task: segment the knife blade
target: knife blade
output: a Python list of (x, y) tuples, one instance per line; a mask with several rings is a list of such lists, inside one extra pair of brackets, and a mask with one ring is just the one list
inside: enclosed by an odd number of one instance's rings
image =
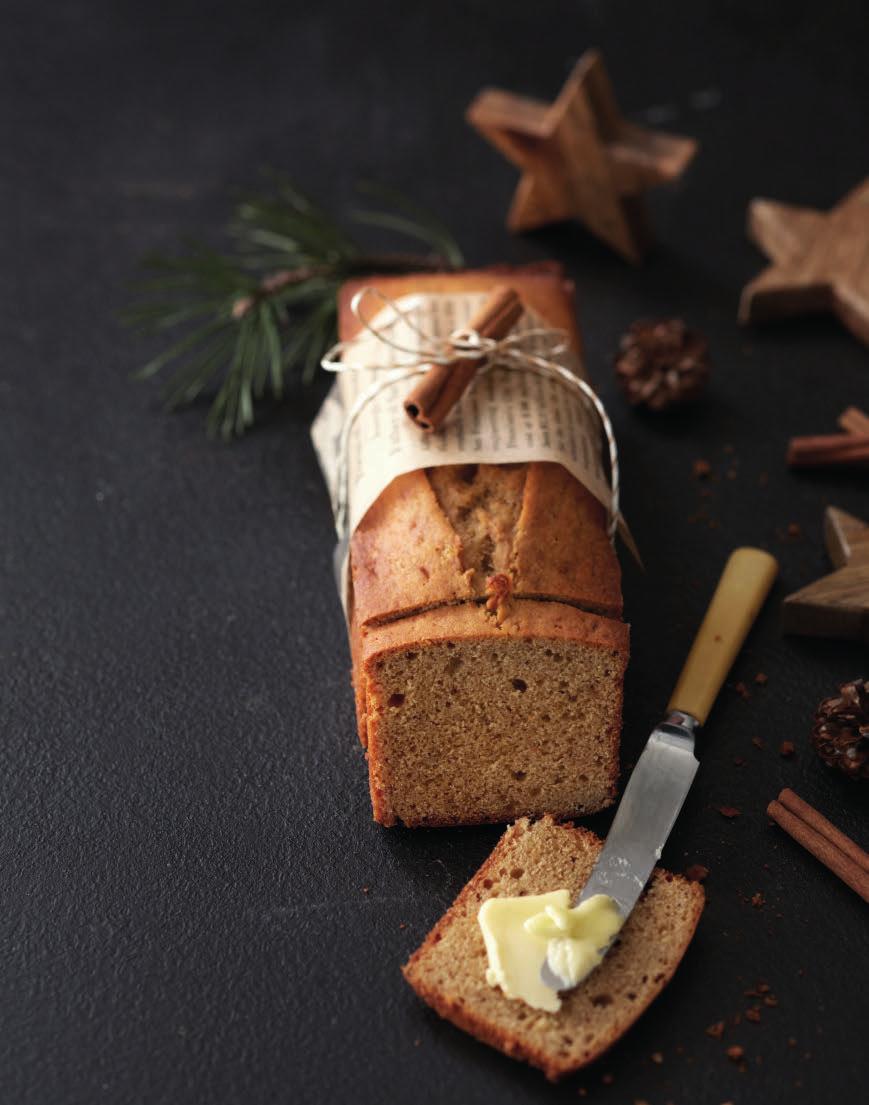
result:
[[(599, 893), (612, 897), (623, 920), (627, 919), (644, 889), (685, 800), (699, 766), (694, 753), (695, 733), (705, 722), (720, 689), (776, 577), (779, 565), (769, 553), (754, 548), (739, 548), (730, 555), (670, 700), (668, 717), (653, 730), (630, 777), (603, 848), (575, 905)], [(540, 977), (547, 986), (557, 990), (571, 989), (582, 981), (563, 978), (545, 959)]]

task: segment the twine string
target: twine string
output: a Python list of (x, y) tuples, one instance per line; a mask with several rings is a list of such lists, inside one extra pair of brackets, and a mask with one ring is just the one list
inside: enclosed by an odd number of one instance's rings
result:
[[(431, 364), (448, 366), (472, 358), (481, 362), (470, 387), (483, 375), (495, 368), (529, 372), (553, 379), (578, 392), (597, 414), (608, 446), (611, 497), (608, 509), (608, 535), (614, 543), (620, 519), (619, 507), (620, 487), (618, 452), (613, 429), (603, 403), (587, 383), (555, 359), (570, 350), (564, 330), (538, 327), (512, 333), (501, 339), (488, 338), (469, 328), (458, 329), (442, 340), (423, 330), (401, 305), (374, 287), (363, 287), (352, 297), (350, 308), (361, 327), (381, 344), (400, 356), (391, 363), (359, 364), (342, 360), (345, 354), (357, 348), (363, 339), (357, 338), (335, 343), (322, 358), (321, 365), (325, 370), (336, 373), (366, 369), (384, 374), (357, 396), (345, 418), (338, 443), (337, 477), (332, 502), (336, 528), (341, 539), (348, 537), (349, 494), (349, 445), (353, 427), (364, 408), (386, 389), (398, 383), (426, 373)], [(362, 305), (369, 295), (391, 311), (392, 316), (378, 323), (364, 314)], [(402, 321), (418, 339), (418, 343), (409, 345), (395, 338), (393, 331)]]

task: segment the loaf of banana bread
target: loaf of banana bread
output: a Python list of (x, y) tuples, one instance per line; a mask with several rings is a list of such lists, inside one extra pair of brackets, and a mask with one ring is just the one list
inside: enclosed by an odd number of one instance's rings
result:
[[(623, 623), (619, 564), (607, 534), (605, 509), (561, 464), (530, 462), (515, 464), (448, 465), (414, 471), (394, 479), (367, 512), (351, 538), (349, 618), (359, 736), (367, 752), (374, 818), (383, 825), (453, 825), (503, 821), (547, 812), (563, 818), (589, 814), (611, 804), (615, 795), (624, 670), (628, 659), (628, 627)], [(571, 288), (558, 272), (498, 271), (366, 280), (393, 298), (412, 293), (482, 291), (507, 281), (548, 324), (565, 330), (579, 353)], [(348, 308), (356, 283), (341, 291), (340, 337), (353, 338), (358, 326)]]

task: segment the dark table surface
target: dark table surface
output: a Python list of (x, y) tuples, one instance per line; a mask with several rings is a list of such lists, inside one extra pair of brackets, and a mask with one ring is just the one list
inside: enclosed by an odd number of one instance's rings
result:
[[(867, 933), (864, 903), (766, 821), (764, 807), (783, 785), (791, 785), (866, 846), (865, 788), (824, 769), (807, 744), (813, 708), (840, 682), (867, 672), (860, 647), (781, 635), (781, 597), (828, 570), (820, 529), (826, 503), (868, 515), (865, 477), (789, 473), (782, 460), (789, 435), (831, 431), (846, 404), (869, 404), (868, 352), (829, 318), (740, 331), (734, 320), (739, 289), (763, 262), (743, 233), (747, 201), (757, 194), (826, 209), (867, 173), (867, 21), (858, 3), (575, 3), (347, 4), (4, 2), (0, 112), (2, 614), (0, 1101), (14, 1103), (502, 1102), (573, 1101), (582, 1086), (594, 1101), (685, 1105), (857, 1101), (866, 1082)], [(702, 770), (663, 858), (670, 866), (708, 865), (708, 904), (695, 940), (671, 986), (606, 1059), (558, 1088), (437, 1020), (412, 994), (397, 970), (491, 848), (500, 830), (384, 831), (371, 822), (363, 757), (354, 736), (345, 631), (331, 576), (332, 519), (306, 429), (324, 388), (296, 395), (243, 442), (226, 449), (204, 440), (201, 409), (169, 419), (160, 412), (156, 389), (129, 380), (150, 349), (116, 323), (140, 254), (190, 235), (213, 236), (236, 188), (253, 183), (262, 164), (283, 168), (330, 206), (346, 202), (357, 178), (388, 180), (444, 215), (474, 263), (558, 257), (575, 279), (590, 371), (612, 413), (623, 454), (626, 511), (648, 564), (646, 576), (625, 564), (625, 596), (634, 639), (626, 692), (624, 759), (631, 760), (661, 710), (728, 550), (755, 542), (779, 556), (782, 577), (732, 675), (753, 688), (749, 702), (726, 688), (702, 742)], [(501, 225), (516, 173), (462, 123), (463, 107), (484, 83), (552, 97), (580, 52), (601, 46), (627, 116), (699, 137), (703, 149), (683, 182), (651, 199), (660, 246), (642, 269), (631, 269), (573, 226), (512, 240)], [(710, 336), (715, 371), (707, 401), (690, 413), (662, 420), (629, 412), (612, 386), (610, 357), (625, 326), (644, 314), (681, 314)], [(703, 1028), (750, 1005), (742, 992), (764, 979), (780, 1003), (714, 1041)], [(713, 465), (707, 500), (691, 470), (698, 456)], [(744, 1045), (749, 1069), (742, 1074), (723, 1054), (728, 1044)], [(714, 810), (721, 803), (742, 809), (731, 823)], [(782, 739), (796, 742), (794, 759), (778, 756)]]

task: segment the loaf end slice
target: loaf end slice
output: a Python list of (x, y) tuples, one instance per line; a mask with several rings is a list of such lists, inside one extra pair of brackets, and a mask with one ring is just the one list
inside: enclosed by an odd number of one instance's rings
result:
[(365, 729), (374, 819), (385, 825), (434, 826), (511, 821), (521, 816), (551, 813), (563, 818), (587, 815), (611, 804), (616, 793), (623, 676), (628, 654), (628, 627), (623, 623), (587, 613), (560, 603), (517, 600), (501, 621), (481, 605), (464, 604), (436, 610), (363, 631), (359, 650), (365, 684)]
[(550, 1080), (558, 1080), (596, 1060), (627, 1031), (671, 979), (692, 938), (705, 903), (701, 885), (658, 868), (604, 962), (564, 999), (558, 1013), (541, 1012), (508, 997), (485, 981), (487, 958), (477, 916), (481, 903), (490, 897), (538, 894), (566, 886), (576, 896), (588, 878), (603, 843), (591, 831), (557, 824), (548, 816), (534, 823), (523, 818), (508, 828), (495, 849), (402, 970), (415, 992), (442, 1017), (511, 1057), (521, 1059), (542, 1070)]

